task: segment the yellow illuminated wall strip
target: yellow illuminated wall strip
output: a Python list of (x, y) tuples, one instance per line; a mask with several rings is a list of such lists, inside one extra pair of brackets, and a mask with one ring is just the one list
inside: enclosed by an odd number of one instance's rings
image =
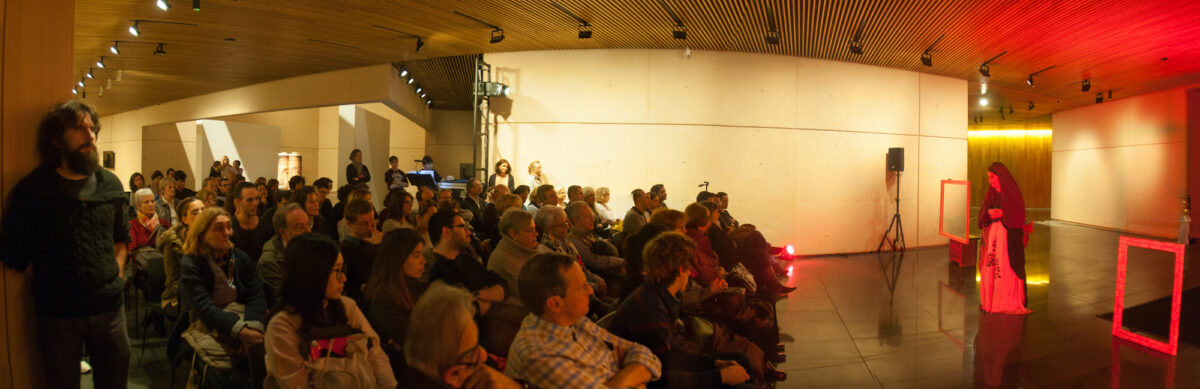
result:
[(1048, 137), (1052, 136), (1052, 130), (1044, 129), (1037, 130), (976, 130), (968, 131), (968, 137)]

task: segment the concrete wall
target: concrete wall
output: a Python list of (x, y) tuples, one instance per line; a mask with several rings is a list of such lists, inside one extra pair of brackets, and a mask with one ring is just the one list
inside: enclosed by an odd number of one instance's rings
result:
[(510, 99), (496, 101), (493, 107), (498, 117), (491, 159), (508, 158), (520, 183), (527, 181), (526, 165), (540, 159), (553, 184), (607, 186), (613, 191), (612, 207), (623, 212), (631, 206), (629, 191), (662, 182), (668, 189), (667, 205), (680, 210), (695, 197), (698, 183), (709, 181), (711, 190), (729, 192), (734, 216), (758, 226), (773, 243), (792, 243), (803, 254), (874, 251), (894, 210), (895, 178), (884, 171), (888, 147), (905, 147), (906, 171), (902, 174), (901, 207), (908, 246), (946, 244), (937, 233), (939, 180), (966, 178), (967, 88), (966, 81), (893, 69), (795, 57), (693, 50), (690, 60), (679, 50), (579, 50), (485, 54), (498, 80), (513, 87)]
[[(223, 121), (274, 126), (280, 128), (279, 150), (274, 152), (299, 153), (303, 159), (302, 175), (309, 179), (309, 183), (318, 177), (317, 168), (319, 164), (318, 147), (318, 108), (310, 108), (221, 117)], [(269, 179), (275, 177), (276, 166), (271, 165), (271, 174), (261, 176)], [(253, 181), (258, 175), (251, 176), (247, 175), (248, 180)]]
[(1181, 198), (1187, 194), (1186, 169), (1187, 158), (1186, 137), (1187, 128), (1186, 87), (1110, 101), (1053, 114), (1052, 125), (1054, 134), (1051, 191), (1052, 201), (1051, 216), (1056, 219), (1162, 237), (1176, 237), (1178, 228), (1178, 218), (1182, 210)]

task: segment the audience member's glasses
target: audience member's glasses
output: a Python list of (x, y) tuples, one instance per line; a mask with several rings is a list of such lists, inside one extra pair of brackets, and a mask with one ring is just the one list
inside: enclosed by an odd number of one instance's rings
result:
[(344, 267), (340, 267), (332, 270), (332, 275), (335, 275), (339, 277), (347, 275), (346, 274), (345, 269)]
[(466, 226), (466, 224), (456, 224), (451, 226), (452, 230), (454, 228), (465, 228)]
[(456, 365), (460, 365), (465, 366), (468, 370), (473, 369), (481, 363), (478, 357), (479, 352), (482, 348), (478, 341), (473, 347), (458, 356)]

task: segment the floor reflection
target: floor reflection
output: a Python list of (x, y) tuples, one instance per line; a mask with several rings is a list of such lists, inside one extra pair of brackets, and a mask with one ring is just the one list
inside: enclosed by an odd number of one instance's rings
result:
[[(1110, 322), (1096, 317), (1113, 310), (1117, 233), (1047, 220), (1044, 214), (1030, 213), (1038, 221), (1026, 252), (1029, 306), (1034, 312), (1025, 316), (987, 315), (980, 312), (975, 266), (960, 267), (949, 260), (947, 247), (907, 251), (904, 255), (890, 253), (801, 259), (790, 266), (787, 282), (798, 290), (778, 304), (781, 327), (789, 342), (787, 362), (780, 365), (791, 377), (778, 387), (949, 388), (972, 387), (1149, 387), (1197, 387), (1200, 383), (1200, 347), (1181, 342), (1178, 356), (1170, 358), (1127, 344), (1114, 345)], [(1171, 265), (1149, 257), (1136, 260), (1139, 272), (1130, 271), (1125, 300), (1129, 307), (1171, 294)], [(1185, 289), (1200, 284), (1200, 267), (1188, 266)]]

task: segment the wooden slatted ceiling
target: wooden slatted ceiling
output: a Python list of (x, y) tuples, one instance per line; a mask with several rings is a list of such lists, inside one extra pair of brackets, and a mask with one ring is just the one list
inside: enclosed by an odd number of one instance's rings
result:
[[(479, 53), (553, 49), (648, 48), (719, 50), (808, 57), (874, 65), (944, 75), (970, 81), (970, 117), (983, 116), (986, 122), (999, 122), (998, 103), (1015, 108), (1008, 121), (1038, 116), (1094, 102), (1095, 94), (1113, 89), (1117, 98), (1200, 82), (1200, 22), (1200, 1), (1063, 0), (1059, 1), (1012, 0), (1006, 1), (898, 0), (894, 1), (667, 0), (687, 27), (687, 41), (671, 38), (672, 21), (656, 0), (599, 1), (591, 0), (555, 0), (593, 25), (593, 39), (576, 39), (577, 23), (544, 0), (446, 0), (315, 1), (203, 0), (201, 12), (191, 11), (187, 0), (177, 0), (170, 12), (159, 11), (152, 0), (91, 0), (77, 2), (75, 72), (80, 77), (104, 54), (109, 67), (88, 84), (88, 100), (105, 112), (114, 112), (275, 79), (385, 62), (412, 63), (419, 81), (431, 87), (438, 106), (469, 107), (469, 78), (464, 92), (460, 60), (414, 61)], [(980, 73), (976, 69), (984, 61), (1007, 49), (1008, 53), (991, 63), (990, 107), (978, 107)], [(122, 45), (122, 56), (113, 56), (106, 50), (113, 40), (166, 43), (167, 56), (153, 56), (154, 45)], [(490, 28), (452, 13), (457, 10), (503, 28), (507, 39), (497, 44), (488, 44)], [(129, 36), (130, 18), (196, 23), (197, 27), (142, 23), (142, 37)], [(781, 38), (779, 46), (765, 43), (767, 5), (775, 15)], [(865, 20), (863, 56), (851, 54), (847, 47), (859, 23)], [(942, 34), (947, 36), (935, 49), (932, 68), (920, 65), (919, 54)], [(415, 40), (371, 26), (375, 24), (422, 36), (426, 47), (414, 54)], [(119, 68), (125, 69), (123, 77), (99, 99), (96, 89)], [(1051, 65), (1057, 66), (1035, 78), (1035, 88), (1024, 85), (1027, 74)], [(1090, 93), (1080, 92), (1078, 81), (1093, 79)], [(1038, 106), (1032, 111), (1024, 109), (1030, 100)]]
[(434, 109), (445, 109), (466, 110), (471, 109), (472, 85), (474, 81), (474, 73), (475, 61), (478, 55), (461, 55), (405, 62), (398, 65), (408, 69), (414, 79), (414, 84), (409, 87), (415, 94), (415, 86), (420, 85), (432, 101)]

